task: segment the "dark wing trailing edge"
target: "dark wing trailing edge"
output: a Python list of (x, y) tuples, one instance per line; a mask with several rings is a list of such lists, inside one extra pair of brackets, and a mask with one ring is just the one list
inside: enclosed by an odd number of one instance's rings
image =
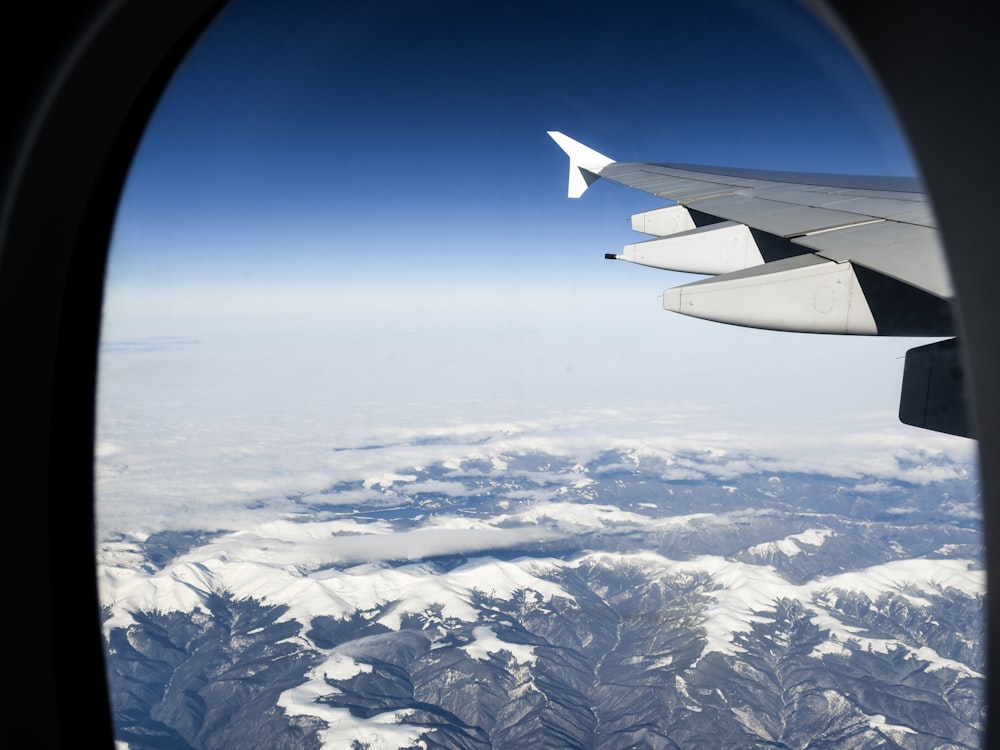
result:
[[(550, 135), (569, 157), (569, 197), (579, 198), (596, 179), (603, 178), (655, 195), (675, 204), (632, 216), (632, 229), (652, 237), (605, 257), (663, 269), (713, 276), (664, 291), (664, 308), (703, 319), (765, 329), (836, 334), (915, 336), (953, 336), (953, 290), (933, 213), (917, 179), (806, 174), (651, 163), (619, 163), (557, 131)], [(904, 423), (971, 437), (965, 410), (961, 370), (953, 339), (918, 349), (924, 353), (907, 361), (899, 417)]]

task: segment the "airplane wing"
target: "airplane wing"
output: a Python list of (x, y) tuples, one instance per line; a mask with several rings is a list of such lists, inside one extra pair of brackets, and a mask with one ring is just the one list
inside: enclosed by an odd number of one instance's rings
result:
[[(765, 329), (838, 334), (916, 336), (954, 336), (954, 295), (940, 238), (929, 202), (916, 179), (807, 174), (655, 163), (617, 162), (555, 130), (548, 133), (570, 158), (568, 196), (578, 198), (600, 177), (672, 201), (670, 205), (632, 216), (633, 229), (650, 237), (605, 257), (658, 268), (713, 276), (664, 291), (663, 304), (667, 310), (710, 320)], [(905, 423), (968, 436), (958, 352), (953, 339), (912, 350), (908, 355), (899, 416)]]

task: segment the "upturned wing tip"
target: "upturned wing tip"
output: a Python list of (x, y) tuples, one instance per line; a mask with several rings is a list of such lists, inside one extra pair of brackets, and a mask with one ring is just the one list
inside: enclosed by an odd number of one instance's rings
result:
[(558, 131), (546, 131), (549, 135), (570, 159), (568, 190), (568, 197), (577, 198), (581, 196), (591, 184), (599, 178), (601, 170), (614, 162), (614, 160), (581, 143)]

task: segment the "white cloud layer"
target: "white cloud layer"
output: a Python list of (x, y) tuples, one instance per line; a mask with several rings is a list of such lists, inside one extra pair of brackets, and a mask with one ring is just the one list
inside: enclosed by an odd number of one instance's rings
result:
[[(266, 507), (275, 518), (293, 510), (287, 499), (359, 480), (370, 490), (405, 484), (408, 468), (471, 457), (476, 442), (483, 458), (499, 469), (510, 455), (534, 450), (584, 459), (604, 450), (663, 457), (667, 477), (696, 478), (707, 471), (730, 480), (767, 462), (776, 471), (805, 468), (847, 477), (900, 477), (919, 483), (950, 477), (955, 469), (935, 458), (972, 459), (972, 442), (901, 426), (895, 417), (902, 354), (912, 342), (752, 331), (665, 314), (654, 301), (655, 275), (649, 299), (637, 295), (636, 276), (608, 276), (599, 287), (539, 280), (526, 286), (461, 285), (415, 290), (390, 280), (380, 292), (345, 287), (176, 290), (109, 288), (105, 309), (98, 403), (97, 452), (98, 517), (101, 533), (176, 528), (241, 528)], [(697, 463), (675, 455), (700, 454)], [(447, 486), (426, 488), (447, 494)]]

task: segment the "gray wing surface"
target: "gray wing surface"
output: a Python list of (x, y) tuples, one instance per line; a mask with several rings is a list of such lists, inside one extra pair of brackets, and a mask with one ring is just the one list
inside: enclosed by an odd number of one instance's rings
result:
[[(767, 329), (835, 334), (916, 336), (954, 336), (954, 294), (933, 212), (919, 181), (912, 179), (808, 174), (659, 163), (618, 162), (556, 131), (548, 133), (569, 157), (569, 197), (579, 198), (600, 177), (657, 196), (671, 204), (632, 217), (632, 229), (649, 236), (605, 257), (657, 268), (701, 274), (710, 277), (665, 290), (662, 303), (667, 310), (720, 322)], [(921, 346), (921, 373), (917, 382), (908, 356), (900, 413), (902, 421), (956, 434), (969, 434), (965, 422), (957, 423), (955, 413), (964, 409), (954, 383), (946, 384), (941, 402), (942, 372), (947, 369), (953, 381), (961, 381), (954, 342), (938, 342), (944, 346), (929, 352)], [(935, 413), (949, 410), (946, 427), (935, 426)]]
[[(829, 175), (830, 182), (838, 178), (841, 186), (790, 181), (789, 178), (824, 179), (819, 175), (770, 174), (759, 171), (758, 176), (743, 176), (678, 165), (635, 163), (613, 163), (601, 169), (599, 176), (629, 187), (635, 188), (709, 215), (736, 222), (788, 240), (831, 261), (854, 262), (945, 299), (951, 299), (953, 292), (932, 211), (923, 192), (848, 186), (851, 180)], [(878, 183), (870, 179), (858, 182)]]

